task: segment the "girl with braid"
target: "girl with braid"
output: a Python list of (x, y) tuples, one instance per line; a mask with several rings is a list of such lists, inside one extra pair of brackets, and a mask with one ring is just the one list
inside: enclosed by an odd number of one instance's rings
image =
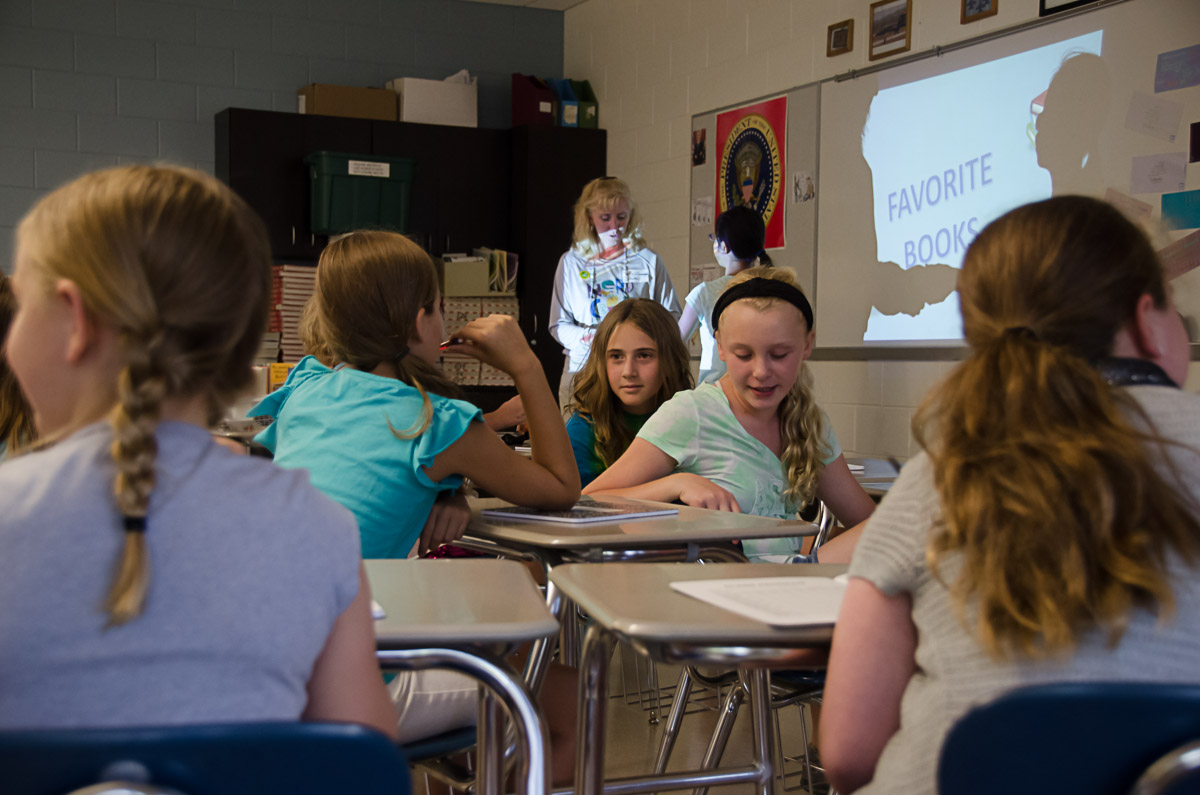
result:
[(265, 325), (270, 291), (270, 254), (264, 225), (244, 202), (213, 178), (185, 169), (138, 166), (89, 173), (42, 198), (18, 225), (13, 286), (18, 305), (7, 343), (6, 357), (33, 408), (39, 447), (1, 465), (0, 598), (5, 606), (0, 624), (0, 728), (151, 725), (306, 718), (360, 722), (395, 737), (395, 719), (375, 661), (369, 590), (361, 566), (353, 516), (309, 485), (306, 473), (283, 471), (262, 460), (233, 454), (214, 443), (206, 429), (251, 381), (251, 365)]
[[(712, 315), (719, 354), (728, 371), (716, 382), (676, 394), (647, 421), (625, 453), (586, 488), (588, 494), (608, 493), (791, 520), (814, 497), (822, 499), (847, 528), (865, 520), (875, 506), (850, 473), (829, 420), (813, 400), (811, 375), (804, 365), (814, 344), (812, 309), (790, 270), (757, 266), (737, 274), (715, 304)], [(794, 555), (800, 551), (798, 538), (743, 542), (744, 553), (752, 560)]]
[(1187, 375), (1190, 344), (1158, 259), (1147, 238), (1116, 209), (1094, 198), (1060, 196), (1013, 210), (983, 229), (968, 250), (957, 283), (969, 356), (926, 399), (913, 422), (923, 452), (908, 462), (857, 543), (833, 641), (820, 731), (822, 755), (831, 783), (841, 792), (932, 793), (945, 734), (964, 713), (1017, 687), (1055, 681), (1200, 683), (1200, 397), (1180, 389)]

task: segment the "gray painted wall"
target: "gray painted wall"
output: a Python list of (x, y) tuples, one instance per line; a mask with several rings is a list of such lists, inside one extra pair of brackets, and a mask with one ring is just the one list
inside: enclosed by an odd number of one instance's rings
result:
[(34, 200), (83, 171), (124, 163), (166, 160), (213, 172), (214, 151), (213, 115), (228, 106), (295, 111), (297, 88), (312, 82), (379, 86), (391, 78), (406, 76), (439, 79), (465, 67), (478, 76), (480, 126), (498, 128), (510, 127), (510, 75), (513, 71), (561, 78), (563, 70), (563, 16), (561, 12), (449, 0), (87, 0), (0, 0), (0, 269), (10, 272), (13, 228)]

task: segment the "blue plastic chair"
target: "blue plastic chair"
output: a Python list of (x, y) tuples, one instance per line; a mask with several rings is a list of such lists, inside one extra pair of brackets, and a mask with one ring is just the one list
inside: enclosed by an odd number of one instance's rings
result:
[(285, 792), (291, 795), (325, 795), (332, 792), (353, 792), (357, 795), (409, 795), (412, 777), (403, 753), (383, 735), (357, 725), (289, 722), (106, 729), (21, 730), (0, 732), (0, 789), (7, 795), (62, 795), (87, 787), (91, 793), (105, 791), (96, 784), (119, 781), (130, 782), (146, 793), (173, 789), (186, 795), (259, 795), (270, 792)]
[(1071, 683), (1033, 686), (1016, 690), (965, 715), (951, 730), (943, 747), (938, 770), (939, 792), (943, 795), (987, 795), (1084, 793), (1102, 795), (1200, 792), (1199, 759), (1186, 747), (1200, 738), (1200, 686), (1123, 683)]

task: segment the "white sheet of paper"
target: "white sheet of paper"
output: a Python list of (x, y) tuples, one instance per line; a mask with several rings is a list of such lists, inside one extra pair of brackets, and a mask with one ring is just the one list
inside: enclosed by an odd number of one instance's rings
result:
[(1173, 143), (1176, 139), (1183, 112), (1182, 104), (1136, 90), (1131, 99), (1125, 122), (1127, 129)]
[(835, 623), (848, 579), (843, 575), (836, 578), (812, 577), (737, 578), (733, 579), (684, 581), (671, 583), (671, 589), (705, 602), (773, 626), (821, 626)]
[(382, 619), (386, 617), (386, 613), (383, 607), (376, 601), (372, 599), (371, 607), (373, 618), (377, 620)]
[(714, 197), (710, 196), (695, 198), (692, 203), (692, 226), (697, 227), (711, 227), (714, 221)]
[(1160, 194), (1167, 192), (1181, 191), (1185, 189), (1186, 153), (1182, 152), (1170, 153), (1137, 157), (1132, 158), (1131, 179), (1131, 192), (1135, 194), (1142, 193)]

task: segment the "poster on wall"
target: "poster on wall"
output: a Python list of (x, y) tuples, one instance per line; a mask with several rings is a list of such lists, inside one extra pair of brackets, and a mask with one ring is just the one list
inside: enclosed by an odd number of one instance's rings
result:
[(766, 228), (765, 249), (784, 247), (784, 211), (785, 159), (783, 150), (786, 137), (787, 97), (781, 97), (717, 114), (716, 139), (721, 148), (717, 172), (716, 194), (718, 198), (718, 214), (737, 205), (750, 206), (762, 215)]

